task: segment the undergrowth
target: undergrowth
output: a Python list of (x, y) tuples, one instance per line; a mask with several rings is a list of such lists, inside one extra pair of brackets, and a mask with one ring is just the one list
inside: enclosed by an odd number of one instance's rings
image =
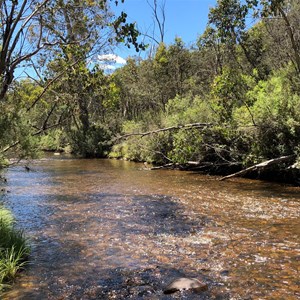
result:
[(30, 249), (22, 231), (15, 228), (13, 223), (14, 221), (11, 213), (0, 205), (0, 294), (5, 288), (9, 287), (18, 274), (24, 267), (26, 265)]

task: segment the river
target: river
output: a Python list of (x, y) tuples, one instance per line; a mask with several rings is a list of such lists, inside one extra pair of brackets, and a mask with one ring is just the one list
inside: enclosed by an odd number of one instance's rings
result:
[[(7, 182), (5, 188), (8, 192), (0, 194), (0, 201), (13, 210), (18, 226), (24, 230), (30, 241), (32, 252), (26, 271), (21, 274), (11, 290), (2, 295), (3, 300), (16, 299), (200, 299), (300, 299), (300, 188), (252, 180), (234, 179), (227, 181), (218, 181), (216, 177), (202, 175), (190, 172), (163, 170), (150, 171), (142, 164), (113, 160), (86, 160), (60, 157), (33, 161), (28, 172), (19, 165), (6, 171)], [(208, 291), (198, 294), (189, 291), (163, 295), (163, 289), (169, 282), (178, 277), (191, 277), (200, 279), (208, 285)]]

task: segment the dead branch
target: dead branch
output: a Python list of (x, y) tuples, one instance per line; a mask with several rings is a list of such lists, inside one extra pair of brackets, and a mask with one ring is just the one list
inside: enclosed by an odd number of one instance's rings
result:
[[(157, 0), (153, 0), (153, 4), (149, 3), (151, 2), (147, 0), (147, 2), (152, 11), (154, 20), (157, 25), (158, 25), (160, 37), (160, 39), (158, 42), (154, 37), (150, 37), (159, 44), (164, 42), (165, 30), (165, 25), (166, 17), (165, 10), (166, 0), (162, 1), (161, 5), (158, 5)], [(158, 9), (158, 7), (160, 10), (160, 15)]]
[(210, 123), (193, 123), (189, 124), (174, 126), (163, 128), (151, 131), (140, 133), (134, 133), (126, 134), (122, 136), (117, 137), (115, 140), (119, 140), (127, 138), (133, 136), (139, 136), (143, 137), (148, 135), (155, 134), (161, 132), (176, 130), (182, 129), (186, 129), (199, 128), (203, 129), (209, 127), (210, 127), (214, 124)]
[(161, 166), (152, 167), (151, 170), (167, 169), (173, 168), (179, 165), (174, 163), (173, 163), (169, 163)]
[(272, 165), (278, 164), (280, 163), (289, 161), (295, 158), (296, 155), (290, 155), (288, 156), (282, 156), (278, 158), (275, 158), (270, 160), (264, 161), (258, 164), (252, 166), (240, 171), (226, 176), (221, 178), (220, 181), (225, 180), (234, 177), (236, 177), (244, 175), (252, 171), (261, 169), (265, 169)]

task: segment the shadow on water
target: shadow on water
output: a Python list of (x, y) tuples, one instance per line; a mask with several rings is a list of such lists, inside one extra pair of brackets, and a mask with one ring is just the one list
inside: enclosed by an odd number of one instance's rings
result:
[[(201, 276), (197, 271), (185, 272), (174, 268), (174, 262), (183, 258), (184, 253), (176, 254), (176, 248), (172, 254), (173, 258), (165, 259), (164, 264), (159, 260), (163, 258), (163, 246), (155, 239), (165, 235), (171, 237), (180, 236), (184, 237), (193, 233), (201, 231), (203, 227), (208, 221), (207, 217), (201, 216), (191, 218), (184, 209), (180, 202), (170, 196), (158, 195), (141, 195), (135, 196), (116, 194), (99, 193), (86, 195), (80, 197), (56, 195), (36, 196), (29, 198), (23, 195), (14, 196), (12, 206), (17, 216), (22, 216), (21, 226), (28, 232), (32, 230), (37, 234), (33, 242), (32, 265), (27, 272), (30, 280), (32, 273), (39, 273), (39, 282), (37, 288), (29, 289), (24, 282), (25, 278), (21, 278), (20, 284), (23, 289), (21, 294), (7, 294), (22, 299), (39, 299), (43, 298), (56, 299), (100, 299), (123, 299), (127, 297), (141, 297), (150, 296), (159, 299), (172, 299), (172, 297), (163, 295), (162, 290), (169, 278), (180, 276)], [(156, 248), (155, 254), (146, 252), (148, 248)], [(190, 294), (189, 299), (200, 299), (197, 297)], [(207, 293), (202, 295), (202, 299), (207, 299)], [(145, 268), (140, 268), (142, 260)], [(29, 284), (35, 286), (37, 282), (33, 282)]]
[[(125, 268), (107, 269), (103, 269), (104, 274), (100, 279), (96, 280), (93, 274), (88, 274), (83, 278), (79, 280), (66, 283), (63, 279), (58, 279), (59, 285), (54, 277), (47, 283), (51, 285), (51, 291), (46, 292), (47, 286), (42, 290), (28, 291), (23, 291), (21, 299), (35, 300), (46, 299), (84, 299), (88, 300), (105, 299), (144, 299), (169, 300), (173, 299), (210, 300), (208, 299), (224, 300), (231, 299), (229, 294), (223, 293), (217, 293), (209, 291), (198, 293), (190, 291), (183, 291), (170, 295), (164, 295), (163, 289), (170, 280), (162, 281), (161, 277), (174, 278), (184, 277), (192, 274), (168, 267), (161, 266), (156, 268), (136, 269), (132, 270)], [(62, 274), (62, 276), (72, 276), (72, 274)]]

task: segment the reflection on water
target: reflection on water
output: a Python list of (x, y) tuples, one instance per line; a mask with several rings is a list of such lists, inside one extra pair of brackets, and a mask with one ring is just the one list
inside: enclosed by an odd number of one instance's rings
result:
[[(14, 211), (20, 227), (24, 229), (30, 238), (33, 250), (29, 268), (18, 280), (13, 289), (4, 295), (3, 299), (218, 299), (300, 299), (300, 248), (299, 244), (300, 230), (300, 189), (261, 182), (238, 179), (229, 182), (219, 182), (216, 178), (185, 172), (160, 170), (154, 171), (143, 170), (143, 165), (123, 161), (109, 160), (46, 159), (34, 162), (31, 173), (20, 167), (10, 169), (6, 175), (8, 180), (7, 187), (11, 192), (1, 196), (2, 201)], [(208, 283), (209, 290), (202, 295), (196, 295), (188, 292), (165, 296), (162, 292), (164, 286), (178, 276), (196, 277)]]

